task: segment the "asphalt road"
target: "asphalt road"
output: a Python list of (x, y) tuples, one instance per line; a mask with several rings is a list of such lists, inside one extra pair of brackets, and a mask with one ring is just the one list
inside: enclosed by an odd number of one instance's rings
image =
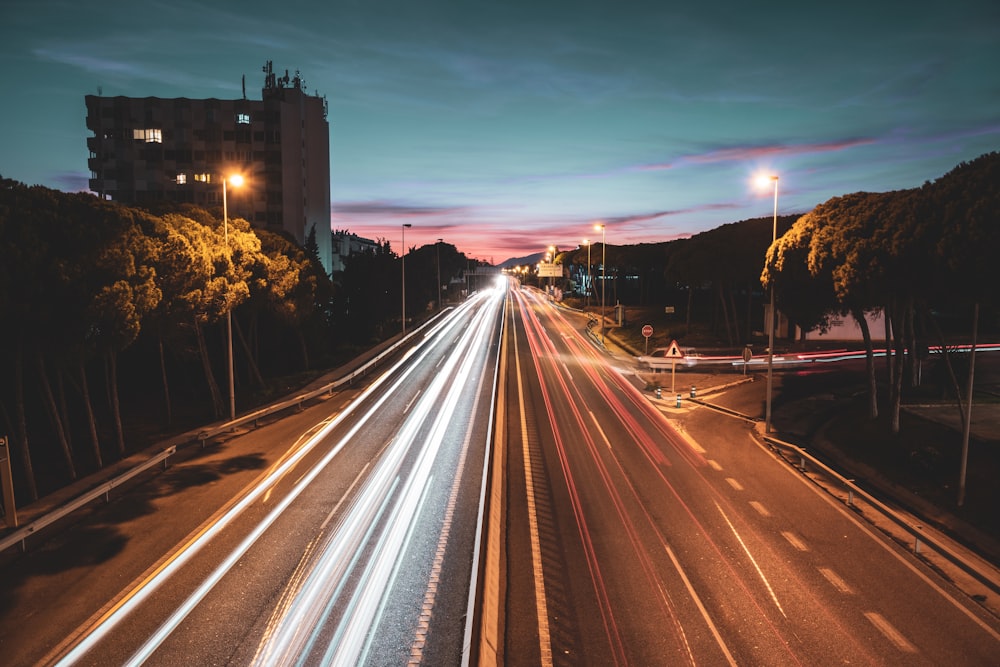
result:
[[(465, 646), (468, 594), (499, 329), (500, 297), (484, 293), (453, 314), (452, 325), (414, 334), (413, 350), (371, 382), (191, 455), (86, 516), (0, 571), (0, 652), (4, 664), (287, 664), (460, 664)], [(506, 492), (500, 661), (508, 665), (739, 664), (997, 664), (1000, 648), (999, 625), (919, 561), (816, 489), (757, 443), (747, 422), (687, 401), (656, 400), (641, 389), (631, 357), (610, 355), (584, 333), (584, 323), (529, 292), (508, 294), (509, 351), (504, 411)], [(747, 383), (712, 397), (736, 412), (755, 414), (761, 411), (760, 388)]]
[(452, 313), (431, 331), (418, 332), (405, 356), (367, 385), (208, 449), (144, 483), (4, 569), (1, 575), (0, 647), (5, 665), (62, 664), (101, 665), (146, 664), (401, 664), (413, 659), (428, 664), (457, 664), (461, 659), (499, 336), (501, 296), (485, 292)]
[[(748, 422), (687, 402), (678, 410), (671, 399), (657, 402), (636, 388), (632, 359), (610, 357), (583, 334), (583, 324), (530, 291), (516, 292), (517, 309), (510, 328), (517, 341), (508, 372), (508, 517), (504, 663), (541, 665), (708, 664), (996, 664), (1000, 651), (1000, 629), (995, 618), (988, 616), (935, 574), (822, 493), (755, 442)], [(734, 410), (759, 408), (759, 389), (748, 385), (728, 390)]]

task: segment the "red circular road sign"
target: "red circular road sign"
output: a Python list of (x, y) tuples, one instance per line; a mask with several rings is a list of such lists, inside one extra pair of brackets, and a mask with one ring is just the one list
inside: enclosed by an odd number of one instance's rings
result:
[(653, 333), (653, 329), (652, 326), (647, 324), (643, 326), (642, 331), (642, 335), (647, 338), (651, 337)]

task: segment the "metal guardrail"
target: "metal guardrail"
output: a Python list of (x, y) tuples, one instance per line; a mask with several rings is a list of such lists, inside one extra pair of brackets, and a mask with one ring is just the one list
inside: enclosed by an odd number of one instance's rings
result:
[[(391, 346), (362, 366), (348, 374), (328, 384), (316, 389), (254, 411), (231, 421), (198, 432), (197, 439), (203, 447), (207, 440), (217, 435), (231, 430), (237, 427), (251, 422), (255, 423), (263, 417), (286, 410), (293, 407), (301, 409), (302, 404), (324, 394), (332, 394), (335, 389), (350, 383), (359, 376), (363, 376), (372, 368), (388, 356), (396, 352), (400, 345), (420, 330), (418, 329)], [(429, 322), (420, 327), (427, 326)]]
[(107, 496), (111, 490), (162, 461), (166, 467), (166, 459), (176, 453), (179, 446), (189, 443), (199, 442), (203, 448), (208, 439), (247, 423), (254, 422), (266, 416), (295, 407), (301, 408), (302, 404), (321, 395), (329, 393), (363, 375), (388, 356), (396, 352), (403, 343), (437, 321), (440, 316), (451, 308), (446, 308), (432, 318), (352, 372), (316, 389), (265, 407), (208, 429), (203, 429), (178, 445), (172, 445), (149, 459), (76, 498), (0, 539), (0, 554), (18, 543), (25, 551), (25, 539), (81, 508), (100, 496)]
[(846, 502), (848, 507), (853, 507), (855, 496), (863, 498), (865, 502), (908, 534), (913, 538), (913, 552), (919, 555), (922, 545), (926, 545), (995, 593), (1000, 595), (1000, 584), (960, 554), (954, 552), (950, 546), (925, 534), (920, 527), (911, 523), (870, 493), (811, 455), (803, 448), (768, 435), (762, 435), (764, 442), (777, 452), (786, 451), (792, 452), (798, 459), (796, 467), (800, 472), (806, 473), (809, 466), (813, 466), (831, 479), (842, 485), (848, 494)]
[(162, 462), (165, 468), (167, 458), (175, 454), (177, 448), (174, 444), (141, 464), (130, 469), (71, 501), (67, 504), (37, 519), (0, 540), (0, 553), (19, 543), (23, 552), (25, 548), (25, 541), (28, 537), (89, 503), (93, 500), (103, 495), (106, 499), (111, 490), (123, 484), (141, 473)]

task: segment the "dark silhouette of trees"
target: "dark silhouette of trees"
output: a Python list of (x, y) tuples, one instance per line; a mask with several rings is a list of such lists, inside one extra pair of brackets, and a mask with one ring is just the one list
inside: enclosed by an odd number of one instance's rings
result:
[[(666, 269), (667, 278), (688, 286), (688, 318), (695, 307), (694, 296), (708, 289), (716, 301), (714, 328), (733, 346), (747, 339), (752, 328), (749, 320), (752, 309), (749, 305), (754, 291), (760, 283), (761, 261), (771, 243), (774, 225), (773, 217), (751, 219), (725, 225), (693, 236), (683, 241), (673, 242)], [(742, 329), (736, 297), (742, 290), (748, 301), (747, 316)], [(781, 236), (791, 225), (795, 217), (783, 216), (778, 219), (777, 233)], [(690, 318), (686, 324), (690, 329)]]
[[(963, 164), (939, 180), (919, 188), (885, 193), (856, 193), (830, 199), (802, 217), (769, 251), (761, 279), (765, 287), (775, 284), (779, 308), (793, 314), (800, 322), (825, 326), (825, 312), (851, 313), (862, 327), (868, 352), (871, 416), (877, 416), (876, 388), (871, 336), (865, 325), (865, 313), (882, 312), (886, 327), (885, 339), (892, 353), (887, 358), (891, 433), (898, 433), (904, 373), (908, 363), (911, 382), (918, 382), (916, 367), (929, 338), (934, 337), (948, 349), (935, 314), (985, 301), (996, 307), (998, 269), (993, 259), (1000, 250), (1000, 233), (997, 228), (1000, 205), (1000, 156), (992, 152), (968, 164)], [(961, 395), (952, 369), (946, 356), (956, 395)]]

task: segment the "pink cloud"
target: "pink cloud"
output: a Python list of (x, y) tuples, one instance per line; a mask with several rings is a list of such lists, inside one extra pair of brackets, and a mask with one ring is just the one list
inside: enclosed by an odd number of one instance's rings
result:
[(780, 156), (798, 155), (833, 152), (876, 143), (872, 138), (859, 138), (832, 142), (798, 144), (788, 145), (780, 144), (761, 146), (735, 146), (708, 151), (704, 153), (684, 156), (673, 162), (656, 163), (638, 166), (636, 170), (647, 171), (667, 170), (683, 164), (706, 164), (723, 162), (751, 161)]

